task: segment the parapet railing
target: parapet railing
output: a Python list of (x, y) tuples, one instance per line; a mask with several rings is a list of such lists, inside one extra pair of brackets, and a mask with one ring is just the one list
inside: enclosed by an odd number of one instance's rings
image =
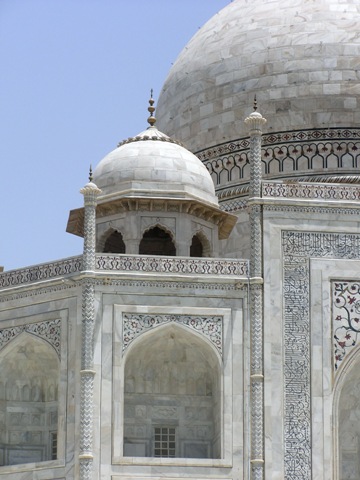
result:
[(182, 257), (174, 257), (131, 255), (96, 254), (96, 269), (102, 271), (140, 272), (145, 273), (154, 273), (184, 275), (214, 275), (239, 276), (243, 277), (248, 275), (248, 260), (231, 259)]
[[(248, 260), (210, 258), (178, 257), (151, 256), (141, 255), (107, 254), (96, 254), (96, 263), (95, 270), (99, 272), (112, 272), (133, 273), (137, 272), (155, 274), (195, 275), (199, 276), (212, 275), (216, 275), (240, 277), (244, 277), (248, 275)], [(7, 288), (44, 281), (66, 276), (73, 274), (79, 273), (83, 270), (82, 256), (76, 256), (54, 262), (46, 263), (33, 266), (26, 268), (7, 271), (0, 274), (0, 288)]]

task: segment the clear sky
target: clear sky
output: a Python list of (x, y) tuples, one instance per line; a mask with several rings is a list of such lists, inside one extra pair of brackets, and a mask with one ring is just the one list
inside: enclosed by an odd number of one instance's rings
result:
[(157, 98), (168, 72), (179, 53), (196, 31), (219, 10), (228, 4), (229, 0), (0, 0), (0, 115), (1, 207), (0, 264), (7, 270), (55, 260), (82, 253), (82, 239), (65, 232), (69, 210), (83, 206), (79, 190), (87, 181), (89, 164), (95, 165), (123, 139), (135, 135), (147, 127), (147, 110), (150, 88), (154, 88), (154, 98)]

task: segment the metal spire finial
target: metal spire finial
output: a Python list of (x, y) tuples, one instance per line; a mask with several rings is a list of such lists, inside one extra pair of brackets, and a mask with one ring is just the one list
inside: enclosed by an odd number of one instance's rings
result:
[(256, 93), (254, 96), (254, 111), (257, 111), (257, 104)]
[(92, 166), (90, 163), (89, 174), (89, 180), (91, 183), (93, 179)]
[(156, 119), (153, 114), (155, 110), (153, 96), (153, 89), (151, 89), (151, 95), (149, 101), (149, 105), (148, 110), (150, 114), (150, 115), (147, 120), (149, 124), (151, 127), (155, 125), (156, 121)]

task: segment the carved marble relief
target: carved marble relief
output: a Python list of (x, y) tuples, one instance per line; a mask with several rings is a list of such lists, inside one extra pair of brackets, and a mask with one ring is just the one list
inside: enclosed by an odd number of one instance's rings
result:
[(123, 313), (123, 353), (133, 340), (143, 333), (157, 326), (172, 322), (182, 325), (195, 331), (205, 336), (215, 347), (221, 355), (223, 342), (223, 320), (222, 316), (197, 316), (174, 314), (141, 314)]
[(37, 336), (44, 340), (52, 346), (55, 350), (60, 359), (60, 343), (61, 323), (61, 319), (56, 319), (37, 323), (33, 323), (26, 325), (17, 326), (6, 328), (0, 330), (0, 350), (6, 346), (9, 342), (15, 338), (20, 334), (24, 332)]
[(352, 234), (307, 232), (285, 231), (282, 234), (284, 281), (283, 287), (284, 309), (285, 384), (284, 399), (285, 416), (284, 423), (285, 462), (285, 479), (290, 480), (310, 480), (312, 475), (311, 441), (311, 375), (310, 352), (311, 347), (310, 332), (311, 321), (309, 308), (310, 304), (310, 279), (309, 258), (360, 259), (360, 235)]

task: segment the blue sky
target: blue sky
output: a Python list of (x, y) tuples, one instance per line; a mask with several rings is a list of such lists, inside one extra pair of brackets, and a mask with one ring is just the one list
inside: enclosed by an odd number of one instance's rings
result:
[(118, 142), (143, 130), (146, 126), (148, 94), (153, 87), (156, 100), (172, 63), (189, 40), (203, 24), (231, 0), (0, 0), (0, 111), (1, 207), (0, 264), (7, 270), (68, 257), (82, 253), (82, 239), (65, 232), (69, 210), (83, 206), (79, 190), (87, 181), (89, 165), (95, 166)]

